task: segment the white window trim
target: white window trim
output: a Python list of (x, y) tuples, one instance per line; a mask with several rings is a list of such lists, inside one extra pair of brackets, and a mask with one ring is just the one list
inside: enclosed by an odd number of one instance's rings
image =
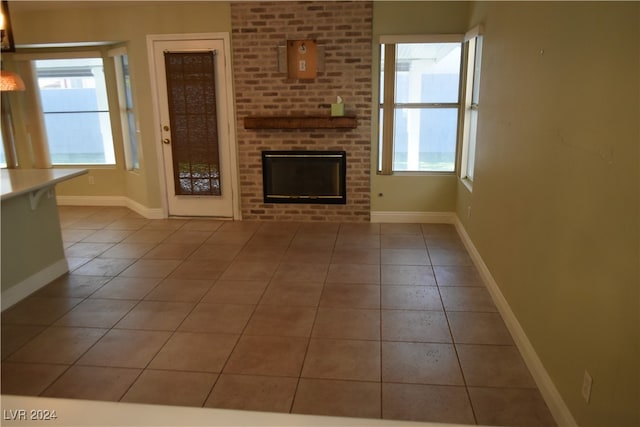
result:
[[(36, 144), (34, 148), (36, 158), (35, 163), (39, 167), (67, 168), (71, 166), (76, 167), (82, 167), (94, 169), (112, 169), (117, 167), (117, 158), (113, 136), (111, 142), (113, 150), (113, 163), (99, 164), (52, 164), (44, 122), (44, 113), (41, 105), (37, 79), (37, 74), (35, 68), (35, 61), (40, 60), (99, 58), (103, 60), (103, 67), (106, 67), (104, 54), (98, 50), (83, 50), (81, 51), (20, 53), (12, 56), (13, 60), (17, 63), (26, 64), (22, 67), (23, 73), (23, 78), (26, 78), (33, 82), (34, 87), (36, 87), (36, 91), (29, 91), (31, 100), (28, 103), (28, 108), (34, 115), (38, 117), (37, 122), (32, 124), (33, 128), (32, 132), (38, 132), (40, 144)], [(113, 135), (113, 124), (110, 117), (111, 131)], [(105, 83), (108, 88), (108, 83), (105, 75)]]
[(379, 35), (379, 44), (391, 44), (414, 43), (445, 43), (464, 42), (464, 34), (429, 34), (425, 35)]
[(463, 41), (469, 41), (469, 40), (478, 36), (483, 35), (484, 31), (483, 25), (481, 24), (480, 24), (467, 31), (464, 35)]
[(126, 47), (122, 46), (114, 48), (108, 50), (107, 52), (107, 56), (111, 57), (118, 56), (126, 55), (128, 54), (127, 49)]
[(470, 137), (470, 119), (472, 107), (472, 101), (475, 65), (476, 63), (475, 58), (477, 37), (483, 36), (483, 26), (479, 25), (466, 32), (464, 36), (465, 48), (465, 63), (464, 86), (463, 121), (461, 143), (460, 178), (465, 186), (471, 191), (473, 186), (473, 178), (467, 175), (468, 169)]
[[(129, 120), (127, 112), (126, 98), (124, 76), (122, 70), (121, 56), (128, 55), (127, 48), (123, 46), (108, 50), (107, 55), (113, 58), (115, 71), (117, 92), (117, 97), (119, 108), (119, 113), (120, 125), (125, 161), (125, 166), (128, 171), (136, 171), (140, 169), (141, 159), (141, 152), (139, 144), (139, 140), (136, 140), (138, 157), (138, 168), (134, 165), (129, 132)], [(137, 118), (137, 112), (135, 107), (136, 103), (134, 101), (133, 113), (136, 118), (135, 128), (138, 135), (139, 129)]]
[(61, 52), (52, 52), (24, 53), (14, 54), (12, 58), (16, 61), (30, 61), (39, 60), (62, 59), (71, 59), (94, 58), (103, 58), (102, 52), (96, 50), (96, 51)]
[[(463, 43), (465, 34), (413, 34), (411, 35), (380, 35), (378, 39), (379, 46), (385, 45), (385, 70), (394, 69), (393, 73), (385, 72), (383, 114), (382, 122), (386, 124), (391, 123), (395, 124), (394, 119), (395, 109), (397, 105), (394, 101), (395, 99), (395, 45), (406, 43)], [(382, 175), (408, 175), (412, 176), (421, 175), (431, 175), (452, 174), (456, 173), (454, 163), (454, 171), (441, 172), (435, 171), (393, 171), (393, 137), (394, 131), (393, 126), (383, 126), (382, 142), (379, 147), (378, 159), (377, 174)], [(454, 105), (460, 110), (462, 98)], [(394, 108), (384, 108), (385, 105), (390, 105)], [(456, 150), (458, 149), (459, 141), (456, 142)], [(379, 99), (378, 101), (378, 113), (380, 109)], [(458, 119), (458, 128), (460, 123)]]

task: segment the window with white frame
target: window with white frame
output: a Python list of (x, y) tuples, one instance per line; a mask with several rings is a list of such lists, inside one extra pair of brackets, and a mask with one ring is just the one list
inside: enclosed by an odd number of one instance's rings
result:
[(75, 57), (33, 60), (52, 165), (116, 165), (103, 61), (99, 55), (88, 57), (79, 57)]
[(379, 162), (378, 169), (381, 174), (390, 174), (398, 172), (455, 172), (460, 108), (460, 85), (462, 50), (462, 35), (456, 35), (419, 37), (408, 36), (384, 36), (380, 38), (381, 54), (379, 130), (380, 138)]
[(473, 182), (475, 170), (476, 141), (478, 117), (481, 62), (483, 38), (481, 34), (481, 27), (476, 27), (465, 35), (466, 54), (465, 104), (461, 166), (461, 178), (471, 183)]
[(110, 50), (109, 55), (113, 57), (114, 61), (118, 93), (118, 97), (120, 112), (120, 118), (125, 158), (125, 162), (127, 170), (136, 170), (140, 168), (139, 152), (138, 145), (136, 119), (135, 112), (133, 106), (133, 98), (128, 59), (126, 48), (123, 47)]

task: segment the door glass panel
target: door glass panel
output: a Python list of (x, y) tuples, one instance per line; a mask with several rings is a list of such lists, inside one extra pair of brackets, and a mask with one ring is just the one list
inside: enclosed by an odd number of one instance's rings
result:
[(175, 190), (176, 195), (221, 196), (219, 152), (215, 84), (215, 53), (211, 50), (205, 52), (165, 52), (165, 63), (171, 134), (171, 144)]

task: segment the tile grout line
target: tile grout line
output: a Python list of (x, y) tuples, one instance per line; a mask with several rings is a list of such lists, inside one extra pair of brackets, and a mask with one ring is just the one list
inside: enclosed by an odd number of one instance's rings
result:
[(425, 237), (425, 243), (427, 248), (427, 252), (434, 276), (435, 283), (438, 290), (438, 294), (442, 305), (443, 311), (447, 324), (447, 328), (451, 337), (451, 346), (452, 346), (456, 356), (456, 360), (458, 364), (462, 378), (467, 399), (474, 421), (476, 425), (478, 424), (477, 415), (472, 403), (467, 382), (460, 360), (458, 351), (454, 338), (449, 319), (448, 313), (446, 309), (442, 295), (440, 291), (440, 286), (437, 277), (435, 273), (435, 269), (431, 257), (428, 244), (426, 244), (426, 235)]
[[(78, 361), (98, 343), (111, 329), (109, 328), (97, 328), (85, 327), (88, 329), (105, 329), (105, 332), (91, 345), (74, 360), (71, 364), (67, 365), (66, 369), (62, 372), (43, 389), (37, 396), (41, 396), (63, 377), (66, 373), (70, 371), (72, 367), (76, 367)], [(75, 308), (87, 300), (100, 289), (112, 281), (116, 276), (111, 276), (111, 278), (91, 293), (85, 297), (77, 304), (72, 307), (41, 332), (41, 334), (55, 326), (55, 323), (59, 321), (68, 314)], [(96, 232), (105, 229), (104, 228), (96, 229)], [(73, 326), (63, 326), (66, 327), (75, 327)], [(32, 341), (35, 337), (30, 340), (26, 342)], [(67, 275), (72, 274), (69, 271)], [(109, 224), (116, 221), (114, 220)], [(95, 259), (96, 257), (91, 258)]]
[[(155, 287), (149, 291), (141, 298), (134, 300), (138, 301), (110, 327), (106, 329), (105, 333), (83, 352), (68, 368), (65, 373), (69, 371), (72, 367), (89, 366), (109, 368), (136, 369), (141, 370), (136, 377), (120, 396), (116, 401), (121, 401), (122, 399), (141, 376), (147, 367), (173, 335), (173, 333), (170, 334), (153, 357), (147, 363), (145, 367), (141, 368), (133, 368), (105, 366), (83, 365), (78, 365), (78, 362), (106, 336), (110, 332), (114, 330), (137, 330), (135, 329), (124, 329), (115, 327), (122, 320), (144, 301), (144, 297), (154, 290), (163, 279), (161, 279)], [(117, 275), (113, 277), (93, 292), (86, 297), (78, 305), (90, 299), (96, 293), (114, 279), (120, 276), (121, 273), (141, 259), (144, 254), (137, 257), (135, 261), (130, 264)], [(185, 225), (183, 225), (173, 230), (163, 239), (155, 243), (153, 247), (146, 251), (145, 254), (161, 243)], [(43, 393), (50, 388), (59, 380), (62, 374), (43, 391)], [(116, 219), (103, 227), (96, 231), (104, 230), (111, 224), (120, 220)], [(106, 300), (125, 301), (134, 301), (130, 299), (108, 299)], [(97, 255), (91, 259), (99, 258)]]
[[(78, 365), (78, 363), (84, 355), (85, 355), (93, 348), (110, 332), (116, 329), (117, 324), (121, 321), (137, 307), (143, 300), (143, 298), (137, 301), (137, 303), (132, 306), (130, 310), (118, 319), (102, 336), (79, 357), (76, 360), (72, 366), (87, 366), (85, 365)], [(122, 393), (116, 401), (120, 402), (142, 375), (146, 368), (160, 350), (158, 351), (143, 368), (139, 368), (139, 373)], [(131, 263), (128, 267), (124, 269), (116, 276), (113, 278), (120, 277), (121, 273), (141, 259), (142, 259), (143, 254), (137, 258), (135, 262)], [(164, 347), (172, 335), (170, 334), (160, 348)], [(85, 299), (89, 299), (91, 295), (95, 294), (97, 290)], [(155, 247), (163, 241), (155, 243)], [(175, 230), (166, 237), (172, 234), (178, 230)], [(150, 248), (145, 254), (149, 252), (153, 248)], [(104, 366), (107, 368), (112, 368), (108, 366)], [(158, 283), (156, 287), (160, 284)], [(109, 282), (111, 282), (112, 278)]]
[[(207, 402), (210, 398), (216, 385), (217, 385), (230, 358), (233, 352), (237, 346), (251, 318), (255, 312), (255, 307), (247, 322), (242, 330), (238, 335), (236, 340), (218, 373), (217, 372), (217, 377), (211, 386), (200, 407), (204, 408)], [(239, 251), (234, 256), (227, 267), (223, 270), (206, 292), (200, 297), (190, 312), (182, 321), (176, 329), (176, 333), (180, 327), (193, 312), (199, 304), (202, 304), (202, 301), (205, 297), (215, 286), (227, 269), (230, 268), (233, 261), (246, 246), (250, 239), (244, 242)], [(215, 230), (209, 238), (210, 238), (223, 228), (224, 224)], [(206, 239), (200, 247), (202, 247), (208, 239)], [(252, 235), (252, 238), (255, 234), (255, 230)], [(229, 334), (233, 336), (237, 334)]]
[[(222, 366), (218, 375), (203, 402), (202, 407), (205, 407), (221, 377), (235, 350), (239, 344), (251, 320), (255, 314), (257, 308), (273, 279), (273, 275), (269, 279), (260, 296), (256, 304), (252, 304), (254, 307), (242, 330), (239, 333), (235, 343), (231, 349)], [(226, 270), (232, 266), (233, 262), (242, 251), (248, 247), (249, 243), (255, 236), (260, 227), (257, 227), (252, 233), (250, 238), (245, 241), (238, 252), (233, 258), (225, 269), (216, 280), (210, 289), (211, 290), (222, 276)], [(200, 302), (201, 302), (208, 292), (201, 297)], [(251, 375), (249, 374), (239, 374), (242, 375)], [(237, 374), (228, 374), (231, 375), (239, 375)]]
[(314, 318), (312, 324), (302, 360), (302, 362), (293, 394), (289, 409), (289, 413), (293, 413), (294, 407), (302, 379), (303, 371), (306, 363), (309, 350), (319, 311), (320, 302), (325, 289), (332, 257), (337, 243), (340, 228), (339, 226), (332, 246), (331, 255), (329, 258), (329, 263), (326, 270), (322, 288), (315, 310)]
[[(192, 308), (179, 323), (173, 331), (169, 331), (170, 333), (168, 337), (149, 360), (136, 377), (129, 385), (119, 398), (118, 403), (123, 399), (150, 366), (153, 361), (160, 353), (167, 344), (175, 335), (178, 331), (179, 327), (183, 324), (186, 319), (195, 309), (204, 296), (204, 293), (200, 299), (196, 302)], [(167, 275), (160, 279), (156, 286), (149, 290), (127, 314), (128, 315), (136, 307), (145, 301), (146, 297), (159, 287), (161, 283), (165, 280), (182, 264), (188, 259), (188, 256), (181, 260), (180, 264), (176, 265)], [(144, 255), (148, 254), (152, 250), (178, 231), (186, 226), (191, 221), (186, 221), (184, 224), (174, 230), (163, 239), (155, 244), (155, 246), (151, 248), (143, 254), (138, 257), (138, 260), (143, 259)], [(203, 246), (207, 239), (205, 239), (200, 244), (191, 254), (193, 253)], [(116, 329), (115, 326), (127, 316), (125, 314), (116, 324), (112, 329)], [(211, 388), (212, 389), (218, 378), (217, 378)], [(209, 289), (213, 288), (213, 283), (212, 285)]]

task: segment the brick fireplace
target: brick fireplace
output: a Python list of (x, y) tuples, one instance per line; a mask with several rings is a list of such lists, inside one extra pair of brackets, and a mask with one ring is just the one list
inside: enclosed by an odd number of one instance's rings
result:
[[(233, 64), (235, 84), (242, 215), (245, 220), (362, 222), (369, 220), (370, 202), (371, 93), (372, 15), (372, 3), (363, 1), (345, 2), (235, 2), (231, 3)], [(266, 150), (345, 151), (347, 159), (346, 186), (346, 204), (265, 203), (263, 194), (262, 152)], [(259, 116), (329, 116), (329, 108), (324, 105), (335, 101), (337, 96), (341, 96), (346, 104), (346, 114), (357, 116), (357, 126), (349, 128), (295, 129), (245, 129), (245, 118)], [(315, 79), (291, 79), (278, 68), (278, 50), (289, 40), (314, 40), (324, 51), (324, 70), (319, 71)]]

